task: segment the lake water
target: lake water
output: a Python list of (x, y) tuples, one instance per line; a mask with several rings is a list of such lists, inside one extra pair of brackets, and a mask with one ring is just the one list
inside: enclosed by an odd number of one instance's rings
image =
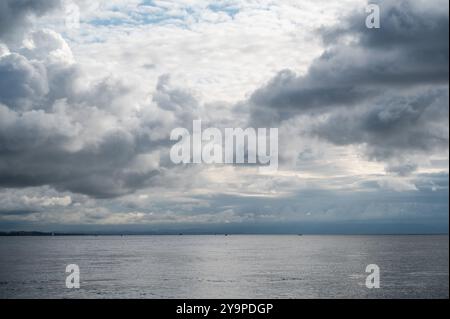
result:
[[(449, 298), (449, 236), (252, 236), (218, 236), (154, 236), (0, 237), (0, 298)], [(81, 289), (68, 289), (65, 285), (66, 264), (76, 264), (80, 267)], [(365, 269), (368, 264), (377, 264), (380, 269), (380, 289), (368, 289), (365, 285), (366, 276)]]

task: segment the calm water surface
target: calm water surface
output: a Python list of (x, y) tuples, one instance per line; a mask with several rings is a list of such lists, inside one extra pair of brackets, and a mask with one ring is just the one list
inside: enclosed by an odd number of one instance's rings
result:
[[(123, 236), (78, 237), (0, 237), (0, 298), (337, 298), (449, 298), (449, 236)], [(367, 289), (365, 285), (365, 267), (369, 264), (377, 264), (381, 270), (381, 289)], [(79, 264), (81, 275), (81, 289), (69, 289), (65, 288), (66, 264)]]

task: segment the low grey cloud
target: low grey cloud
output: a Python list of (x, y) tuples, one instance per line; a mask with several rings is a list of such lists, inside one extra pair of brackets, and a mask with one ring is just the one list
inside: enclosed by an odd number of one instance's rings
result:
[(5, 51), (0, 60), (0, 187), (20, 187), (50, 185), (61, 191), (68, 190), (97, 197), (114, 197), (128, 193), (152, 183), (152, 178), (159, 173), (161, 164), (158, 151), (169, 146), (169, 133), (173, 127), (186, 126), (196, 114), (198, 104), (190, 93), (171, 87), (168, 76), (162, 76), (156, 88), (153, 101), (137, 100), (132, 88), (112, 77), (87, 82), (83, 69), (74, 60), (71, 50), (59, 34), (49, 30), (40, 30), (31, 33), (28, 40), (33, 44), (13, 52)]
[(61, 0), (48, 0), (44, 1), (28, 0), (2, 0), (0, 3), (0, 40), (7, 41), (11, 41), (15, 40), (15, 37), (23, 35), (25, 30), (30, 24), (32, 18), (41, 16), (48, 12), (61, 6)]
[[(412, 96), (397, 96), (381, 98), (369, 106), (364, 105), (358, 110), (343, 109), (338, 112), (333, 112), (321, 123), (312, 128), (312, 133), (337, 145), (360, 144), (365, 144), (368, 155), (373, 158), (381, 160), (408, 155), (412, 152), (432, 152), (438, 150), (446, 150), (448, 146), (448, 92), (445, 88), (416, 93)], [(389, 171), (395, 171), (392, 166)]]
[(255, 91), (250, 98), (250, 104), (254, 106), (253, 119), (257, 120), (260, 114), (272, 109), (276, 110), (276, 120), (284, 120), (295, 114), (309, 112), (323, 112), (326, 108), (338, 105), (345, 106), (355, 105), (383, 94), (394, 87), (398, 90), (410, 88), (416, 85), (448, 84), (448, 32), (449, 20), (444, 1), (433, 2), (433, 6), (413, 6), (410, 1), (380, 1), (382, 29), (369, 29), (365, 27), (365, 16), (364, 12), (352, 16), (341, 22), (345, 27), (322, 31), (324, 42), (328, 47), (322, 55), (312, 63), (306, 75), (297, 77), (294, 72), (289, 70), (282, 71), (265, 86)]
[(0, 210), (0, 215), (7, 216), (25, 216), (30, 215), (36, 213), (36, 211), (17, 210)]
[[(365, 25), (366, 14), (363, 10), (344, 19), (336, 28), (322, 29), (320, 33), (327, 48), (322, 55), (313, 62), (305, 75), (297, 76), (292, 70), (284, 70), (262, 87), (253, 93), (248, 102), (251, 108), (250, 122), (254, 125), (279, 125), (298, 116), (308, 116), (318, 123), (306, 128), (303, 133), (319, 137), (335, 145), (363, 145), (369, 158), (382, 161), (400, 157), (407, 157), (417, 153), (444, 152), (448, 149), (448, 87), (449, 65), (448, 29), (449, 25), (447, 1), (435, 1), (431, 3), (405, 1), (379, 1), (381, 16), (381, 29), (368, 29)], [(398, 169), (392, 165), (387, 170), (393, 172)]]

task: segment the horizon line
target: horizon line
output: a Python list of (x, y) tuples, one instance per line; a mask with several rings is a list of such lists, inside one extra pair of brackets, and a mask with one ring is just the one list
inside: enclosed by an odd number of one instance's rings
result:
[(239, 235), (258, 236), (279, 236), (283, 235), (290, 236), (365, 236), (412, 236), (429, 235), (436, 236), (449, 235), (449, 232), (414, 232), (410, 233), (406, 232), (404, 233), (398, 232), (386, 233), (374, 233), (366, 232), (356, 233), (350, 232), (346, 233), (344, 232), (336, 233), (328, 232), (324, 233), (320, 232), (303, 233), (287, 232), (272, 232), (260, 232), (262, 233), (254, 232), (60, 232), (26, 231), (0, 231), (0, 237), (39, 236), (45, 237), (60, 236), (58, 237), (65, 236), (229, 236), (233, 235), (235, 236)]

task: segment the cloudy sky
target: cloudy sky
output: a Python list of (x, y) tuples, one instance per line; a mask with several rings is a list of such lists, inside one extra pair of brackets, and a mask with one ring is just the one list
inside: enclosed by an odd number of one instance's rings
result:
[[(1, 0), (0, 5), (0, 230), (163, 232), (169, 231), (334, 233), (448, 232), (449, 180), (449, 10), (448, 0), (418, 0), (378, 1), (381, 12), (381, 29), (369, 29), (365, 26), (367, 1), (361, 0), (229, 0), (221, 1), (195, 0), (79, 0)], [(194, 119), (201, 119), (205, 127), (275, 127), (279, 129), (279, 170), (262, 175), (256, 166), (241, 165), (173, 164), (169, 158), (171, 129), (191, 126)]]

